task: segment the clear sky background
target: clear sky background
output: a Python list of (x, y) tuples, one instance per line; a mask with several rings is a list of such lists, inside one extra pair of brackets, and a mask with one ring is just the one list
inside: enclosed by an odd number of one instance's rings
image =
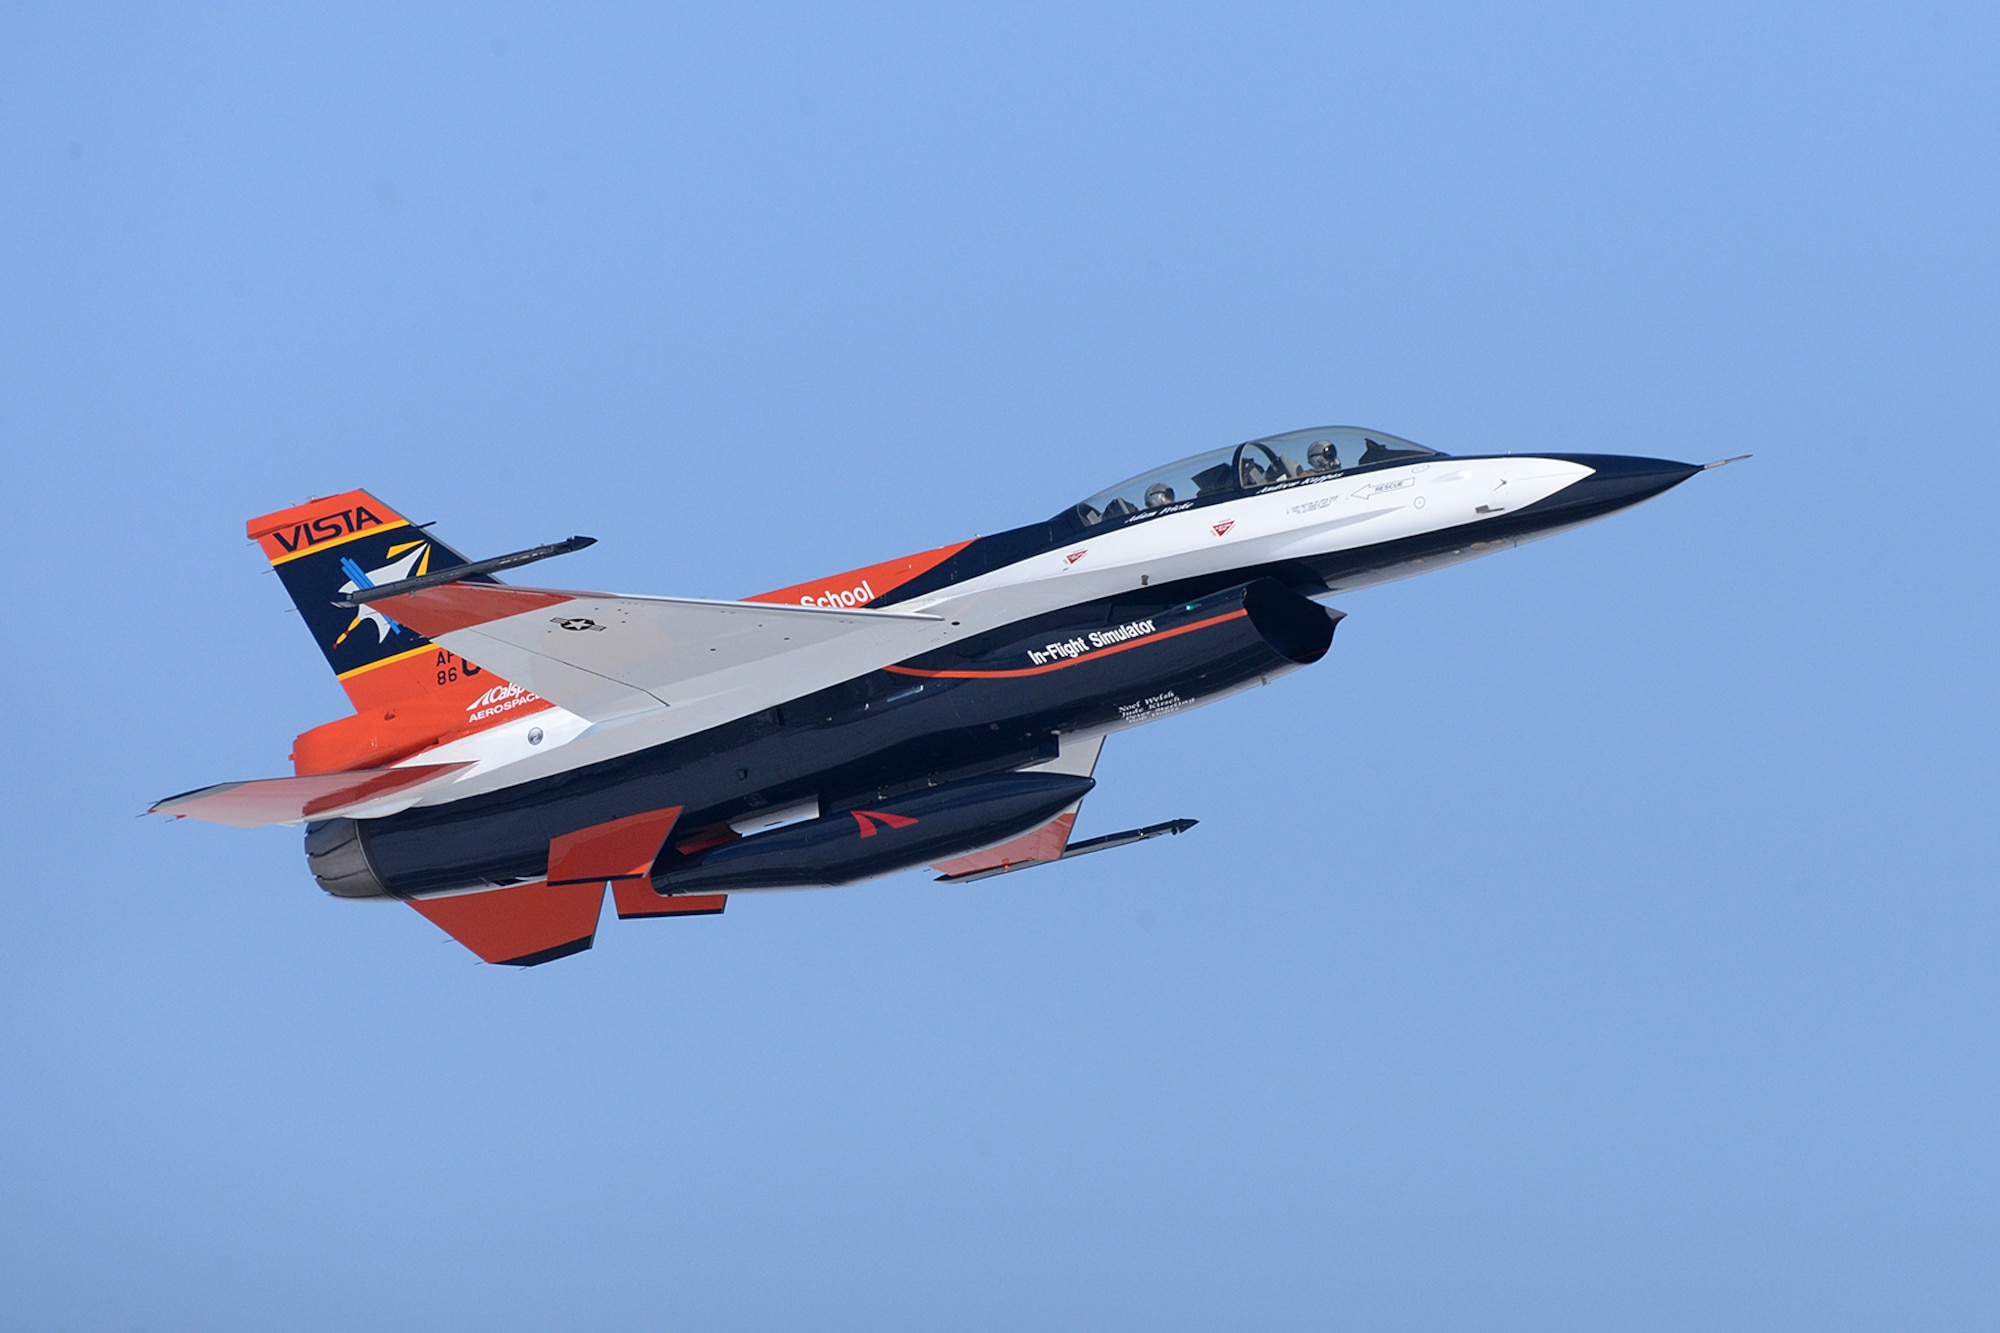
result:
[[(8, 514), (0, 680), (12, 701), (0, 996), (0, 1325), (10, 1329), (1963, 1328), (2000, 1321), (2000, 903), (1995, 884), (1995, 446), (2000, 417), (2000, 22), (1991, 6), (999, 7), (99, 7), (64, 3), (0, 13), (0, 436)], [(1033, 520), (1149, 465), (1254, 435), (1331, 421), (1371, 424), (1443, 449), (1757, 456), (1599, 526), (1352, 598), (1331, 656), (1265, 690), (1113, 740), (1079, 834), (1190, 815), (1193, 834), (965, 888), (910, 874), (843, 891), (739, 898), (722, 919), (605, 924), (594, 952), (526, 973), (482, 966), (407, 908), (334, 902), (307, 875), (297, 830), (236, 831), (134, 816), (165, 793), (285, 771), (290, 737), (346, 706), (241, 523), (306, 496), (366, 485), (476, 555), (587, 532), (601, 544), (537, 575), (576, 586), (733, 597)]]

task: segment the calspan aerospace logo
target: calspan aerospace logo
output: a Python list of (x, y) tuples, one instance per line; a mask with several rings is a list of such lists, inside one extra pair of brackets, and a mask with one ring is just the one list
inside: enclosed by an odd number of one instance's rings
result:
[[(342, 557), (340, 565), (349, 578), (338, 591), (341, 598), (363, 589), (373, 588), (428, 573), (429, 542), (425, 539), (390, 546), (387, 553), (389, 563), (377, 569), (364, 570), (350, 557)], [(358, 628), (366, 622), (376, 630), (379, 645), (403, 627), (369, 604), (357, 608), (354, 618), (336, 640), (334, 646), (338, 647)]]
[[(467, 705), (467, 722), (477, 722), (528, 705), (542, 702), (538, 696), (515, 684), (505, 683), (491, 688)], [(538, 736), (530, 734), (530, 743), (535, 743)]]

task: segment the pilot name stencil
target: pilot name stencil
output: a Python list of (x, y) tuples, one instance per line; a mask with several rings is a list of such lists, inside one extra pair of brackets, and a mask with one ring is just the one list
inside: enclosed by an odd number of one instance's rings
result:
[(1130, 723), (1147, 720), (1176, 711), (1182, 707), (1185, 701), (1171, 689), (1127, 705), (1118, 706), (1121, 721)]

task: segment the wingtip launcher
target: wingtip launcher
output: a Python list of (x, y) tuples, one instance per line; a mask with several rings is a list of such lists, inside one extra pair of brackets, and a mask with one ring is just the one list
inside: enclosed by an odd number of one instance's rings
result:
[(390, 583), (357, 589), (335, 604), (344, 607), (358, 607), (389, 598), (492, 574), (577, 551), (596, 544), (597, 538), (578, 535), (561, 541)]

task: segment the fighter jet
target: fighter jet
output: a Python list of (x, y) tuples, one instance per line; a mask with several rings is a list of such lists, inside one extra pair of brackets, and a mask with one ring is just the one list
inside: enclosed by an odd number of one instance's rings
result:
[(591, 947), (608, 886), (621, 919), (721, 913), (730, 894), (841, 885), (926, 865), (959, 883), (1186, 830), (1180, 819), (1075, 843), (1070, 836), (1106, 737), (1272, 681), (1326, 656), (1343, 613), (1320, 604), (1334, 595), (1458, 563), (1589, 522), (1662, 493), (1710, 465), (1587, 453), (1452, 457), (1378, 430), (1322, 426), (1249, 441), (1144, 473), (1027, 525), (735, 601), (599, 593), (501, 584), (495, 573), (591, 544), (586, 537), (472, 562), (364, 490), (317, 499), (248, 522), (356, 711), (296, 737), (292, 776), (212, 786), (159, 801), (153, 812), (240, 826), (304, 824), (307, 861), (323, 890), (340, 898), (404, 901), (485, 961), (532, 967)]

